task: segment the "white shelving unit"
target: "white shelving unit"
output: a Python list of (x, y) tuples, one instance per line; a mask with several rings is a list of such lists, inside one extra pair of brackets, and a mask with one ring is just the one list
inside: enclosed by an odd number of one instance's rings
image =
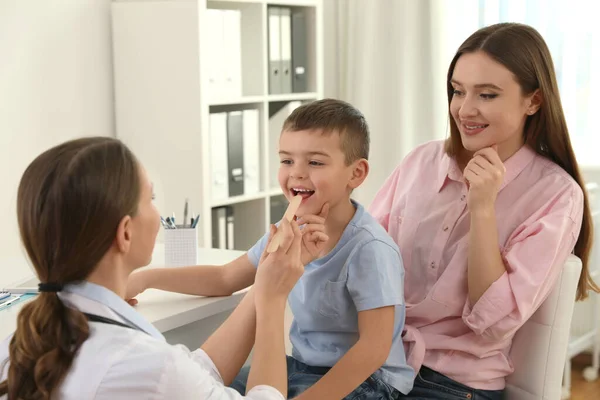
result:
[[(323, 97), (323, 43), (322, 0), (213, 0), (125, 0), (112, 2), (113, 42), (117, 136), (131, 148), (148, 171), (157, 195), (156, 203), (162, 215), (169, 216), (173, 211), (180, 218), (185, 198), (190, 199), (191, 210), (200, 214), (199, 246), (212, 247), (211, 208), (227, 205), (235, 209), (235, 249), (246, 250), (266, 232), (271, 219), (270, 210), (271, 199), (282, 195), (273, 178), (278, 165), (273, 165), (274, 144), (280, 132), (269, 120), (270, 110), (289, 102), (309, 102)], [(261, 180), (259, 193), (232, 197), (212, 202), (211, 181), (209, 116), (211, 112), (235, 111), (245, 109), (259, 109)], [(301, 8), (306, 17), (307, 82), (308, 93), (269, 94), (268, 25), (268, 9), (270, 5)], [(242, 95), (234, 98), (210, 98), (208, 73), (210, 61), (208, 57), (211, 35), (207, 9), (241, 10), (241, 33)]]

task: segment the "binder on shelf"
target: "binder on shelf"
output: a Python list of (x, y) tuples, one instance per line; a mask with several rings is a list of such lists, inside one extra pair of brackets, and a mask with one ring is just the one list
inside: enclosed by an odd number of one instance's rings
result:
[(222, 10), (214, 9), (207, 9), (207, 17), (206, 22), (207, 30), (207, 34), (210, 34), (210, 40), (207, 41), (208, 61), (207, 71), (208, 73), (208, 94), (210, 99), (214, 99), (223, 96), (224, 90), (225, 76), (223, 70), (223, 63), (225, 51), (224, 40), (224, 14)]
[(241, 84), (242, 69), (241, 52), (242, 54), (241, 35), (241, 10), (223, 10), (224, 46), (224, 57), (221, 67), (224, 73), (224, 94), (229, 98), (238, 98), (242, 96), (242, 82)]
[(229, 179), (228, 156), (227, 112), (221, 113), (211, 113), (209, 121), (209, 129), (211, 148), (210, 154), (211, 160), (211, 197), (213, 201), (225, 199), (229, 198)]
[(227, 249), (231, 250), (235, 250), (235, 235), (234, 231), (235, 223), (233, 209), (233, 207), (226, 207), (226, 222), (227, 236), (226, 234), (227, 240)]
[(283, 217), (289, 203), (283, 195), (279, 195), (281, 196), (270, 197), (270, 223), (275, 224), (280, 221)]
[(227, 215), (225, 207), (212, 208), (212, 248), (225, 249), (227, 248)]
[(241, 27), (241, 10), (233, 10), (207, 9), (206, 19), (208, 42), (207, 48), (208, 54), (208, 95), (211, 100), (238, 98), (242, 96)]
[(280, 7), (269, 7), (268, 8), (268, 39), (269, 75), (269, 94), (278, 94), (282, 93), (282, 75), (280, 35)]
[(243, 110), (243, 143), (244, 181), (244, 194), (254, 194), (260, 192), (260, 161), (259, 157), (260, 151), (259, 120), (259, 111), (256, 109)]
[(233, 206), (223, 206), (219, 207), (213, 208), (211, 212), (212, 216), (212, 247), (220, 249), (235, 249), (235, 223)]
[(234, 111), (228, 113), (227, 117), (228, 165), (228, 173), (229, 195), (230, 197), (244, 194), (244, 166), (243, 121), (243, 111)]
[(280, 10), (280, 45), (281, 67), (281, 93), (292, 93), (292, 37), (291, 14), (291, 9), (283, 6)]
[(292, 44), (292, 91), (295, 93), (308, 92), (307, 71), (307, 42), (306, 19), (305, 11), (298, 9), (293, 9), (291, 19), (291, 28), (292, 34), (291, 38)]

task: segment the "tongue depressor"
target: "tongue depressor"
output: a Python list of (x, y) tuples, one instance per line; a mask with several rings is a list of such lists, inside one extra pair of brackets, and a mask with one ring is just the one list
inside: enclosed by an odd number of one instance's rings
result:
[[(302, 201), (302, 196), (296, 195), (291, 200), (285, 213), (283, 218), (288, 220), (288, 222), (291, 222)], [(281, 240), (281, 235), (278, 230), (274, 235), (267, 249), (267, 253), (273, 253), (279, 248)]]

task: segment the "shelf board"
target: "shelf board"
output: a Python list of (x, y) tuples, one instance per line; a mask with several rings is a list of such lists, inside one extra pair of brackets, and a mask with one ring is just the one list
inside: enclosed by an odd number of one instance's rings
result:
[(264, 96), (245, 96), (240, 98), (224, 99), (215, 99), (209, 101), (209, 106), (214, 106), (231, 105), (261, 103), (264, 101)]
[(267, 5), (274, 5), (293, 6), (297, 6), (304, 7), (309, 6), (313, 7), (317, 5), (317, 0), (268, 0), (266, 1)]
[(237, 204), (265, 198), (267, 193), (263, 192), (259, 192), (254, 194), (236, 196), (221, 200), (213, 201), (211, 205), (212, 208), (229, 205)]
[(268, 101), (285, 101), (308, 100), (318, 99), (318, 94), (313, 92), (309, 92), (305, 93), (290, 93), (284, 94), (268, 95)]
[(209, 3), (238, 3), (261, 4), (273, 5), (296, 6), (317, 6), (317, 0), (209, 0)]
[(208, 0), (209, 3), (240, 3), (257, 4), (261, 4), (265, 2), (265, 0)]

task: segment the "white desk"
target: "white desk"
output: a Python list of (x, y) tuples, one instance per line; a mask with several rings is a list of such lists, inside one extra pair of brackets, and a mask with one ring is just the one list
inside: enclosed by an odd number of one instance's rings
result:
[[(199, 346), (230, 313), (242, 299), (245, 290), (236, 293), (231, 296), (210, 298), (185, 295), (155, 290), (148, 290), (138, 297), (139, 303), (136, 308), (148, 321), (154, 324), (159, 331), (163, 332), (170, 343), (181, 343), (193, 349)], [(198, 263), (208, 265), (218, 265), (226, 263), (245, 253), (241, 251), (210, 249), (199, 249), (198, 258)], [(20, 303), (0, 312), (0, 342), (16, 329), (16, 318), (19, 311), (25, 303)], [(159, 266), (164, 265), (164, 248), (162, 244), (157, 244), (154, 251), (151, 266)]]

